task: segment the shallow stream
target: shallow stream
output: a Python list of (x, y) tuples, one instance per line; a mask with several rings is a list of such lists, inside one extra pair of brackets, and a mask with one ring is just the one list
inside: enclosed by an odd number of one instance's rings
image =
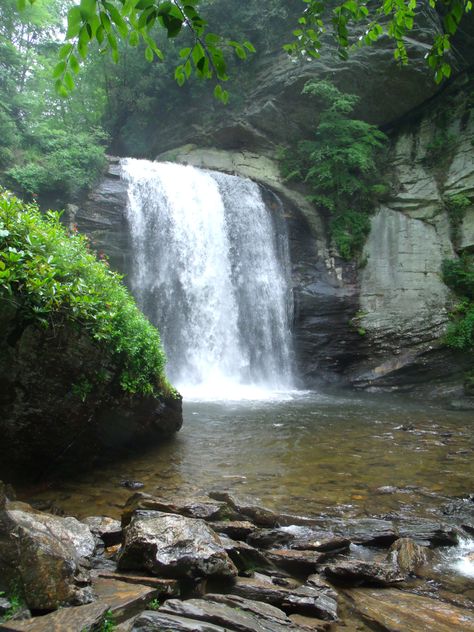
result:
[(263, 400), (217, 401), (187, 401), (184, 406), (184, 424), (182, 430), (170, 440), (143, 453), (103, 467), (73, 479), (24, 492), (37, 499), (54, 500), (69, 512), (82, 516), (101, 513), (117, 515), (130, 491), (120, 485), (125, 480), (136, 480), (144, 483), (144, 491), (165, 496), (194, 494), (213, 489), (226, 489), (260, 498), (264, 504), (280, 510), (309, 514), (326, 514), (342, 516), (377, 515), (395, 511), (428, 515), (449, 497), (473, 492), (474, 474), (472, 413), (448, 411), (398, 396), (375, 396), (306, 392), (274, 393)]

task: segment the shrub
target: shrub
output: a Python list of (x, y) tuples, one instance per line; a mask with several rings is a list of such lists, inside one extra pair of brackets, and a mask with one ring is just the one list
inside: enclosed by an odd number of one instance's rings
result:
[(98, 131), (90, 133), (70, 133), (65, 130), (51, 129), (44, 125), (40, 125), (27, 137), (30, 147), (23, 155), (23, 163), (15, 165), (5, 173), (11, 184), (25, 193), (45, 194), (52, 191), (70, 198), (93, 185), (106, 165), (105, 150), (101, 143), (105, 138), (102, 132)]
[(92, 339), (109, 351), (120, 370), (120, 386), (128, 393), (157, 394), (171, 391), (164, 373), (165, 357), (158, 332), (138, 309), (132, 297), (121, 281), (121, 276), (110, 270), (106, 262), (99, 260), (89, 249), (87, 238), (75, 232), (69, 235), (60, 222), (60, 213), (49, 211), (44, 217), (35, 205), (25, 204), (8, 192), (0, 191), (0, 299), (12, 302), (23, 319), (54, 330), (66, 321), (88, 332)]
[(380, 196), (386, 193), (387, 187), (381, 180), (381, 157), (387, 138), (379, 129), (374, 126), (350, 116), (358, 101), (358, 97), (340, 92), (337, 88), (327, 81), (310, 81), (305, 85), (303, 93), (311, 95), (316, 99), (320, 113), (313, 140), (301, 140), (296, 147), (283, 153), (282, 170), (286, 180), (299, 180), (308, 184), (311, 192), (309, 199), (334, 219), (330, 223), (331, 235), (341, 256), (346, 259), (351, 259), (361, 251), (370, 227), (368, 217), (373, 211)]
[(471, 204), (470, 199), (461, 194), (456, 194), (445, 198), (445, 205), (449, 217), (451, 229), (451, 240), (456, 245), (458, 244), (460, 236), (460, 229), (467, 209)]
[(453, 321), (448, 328), (445, 338), (447, 344), (452, 347), (462, 350), (470, 350), (474, 349), (474, 256), (465, 254), (460, 259), (456, 260), (445, 260), (443, 263), (443, 277), (444, 281), (461, 299), (452, 312), (452, 317)]

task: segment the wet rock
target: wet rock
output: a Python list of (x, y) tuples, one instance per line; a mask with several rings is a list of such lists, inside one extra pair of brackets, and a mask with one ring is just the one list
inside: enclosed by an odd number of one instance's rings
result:
[(289, 544), (295, 539), (293, 534), (280, 529), (260, 529), (253, 532), (246, 540), (253, 546), (265, 549), (271, 549), (277, 546), (283, 546)]
[(120, 521), (104, 516), (93, 516), (83, 519), (81, 522), (87, 526), (94, 535), (101, 539), (106, 547), (110, 547), (121, 543), (122, 535), (122, 530)]
[(139, 616), (134, 623), (131, 632), (224, 632), (229, 632), (225, 628), (202, 621), (197, 621), (160, 612), (146, 611)]
[(272, 527), (279, 524), (279, 517), (275, 512), (254, 503), (254, 499), (248, 499), (234, 495), (228, 492), (220, 492), (216, 491), (209, 494), (211, 498), (224, 502), (238, 514), (249, 519), (258, 526), (268, 527)]
[[(224, 534), (233, 539), (241, 541), (247, 539), (252, 533), (256, 531), (256, 528), (254, 524), (248, 521), (218, 521), (216, 522), (211, 522), (210, 527), (220, 534)], [(252, 541), (248, 542), (252, 545)]]
[(121, 486), (131, 490), (136, 490), (140, 489), (144, 487), (144, 483), (140, 482), (141, 481), (129, 480), (122, 480), (120, 483)]
[(334, 589), (324, 578), (317, 574), (313, 574), (307, 578), (306, 585), (312, 586), (316, 588), (321, 592), (332, 598), (332, 599), (337, 600), (338, 593)]
[(333, 589), (326, 585), (322, 587), (309, 584), (302, 585), (289, 577), (286, 582), (280, 582), (278, 578), (269, 577), (263, 574), (255, 573), (254, 577), (250, 578), (238, 577), (232, 589), (232, 593), (250, 600), (263, 602), (283, 609), (289, 612), (310, 615), (327, 620), (337, 620), (337, 595)]
[(62, 518), (30, 510), (11, 509), (8, 507), (0, 512), (0, 567), (2, 571), (0, 578), (0, 589), (4, 590), (16, 583), (22, 587), (28, 607), (35, 610), (51, 610), (63, 605), (75, 605), (92, 601), (92, 593), (90, 587), (90, 575), (82, 557), (93, 554), (95, 543), (89, 528), (73, 518)]
[(116, 580), (127, 583), (134, 584), (139, 584), (143, 586), (148, 586), (156, 590), (159, 598), (177, 597), (180, 593), (180, 590), (178, 581), (174, 579), (165, 579), (131, 572), (127, 573), (123, 573), (111, 571), (98, 571), (96, 576), (103, 578)]
[(247, 599), (259, 601), (279, 607), (286, 598), (290, 591), (296, 590), (302, 585), (298, 581), (288, 578), (285, 586), (283, 586), (275, 579), (261, 573), (255, 573), (253, 577), (249, 578), (243, 577), (238, 577), (231, 590), (232, 594), (240, 596)]
[(282, 607), (289, 612), (299, 612), (297, 613), (312, 615), (324, 620), (335, 621), (338, 619), (338, 609), (337, 600), (326, 593), (310, 585), (305, 585), (295, 591), (291, 591), (282, 603)]
[(154, 512), (137, 512), (124, 531), (124, 543), (118, 559), (118, 569), (123, 570), (146, 570), (154, 574), (169, 577), (191, 578), (217, 575), (226, 578), (234, 577), (237, 573), (237, 569), (223, 548), (220, 538), (204, 521), (177, 515)]
[(348, 598), (352, 607), (371, 625), (379, 626), (386, 632), (418, 632), (432, 630), (438, 632), (471, 632), (474, 628), (474, 612), (432, 599), (392, 589), (371, 590), (367, 589), (353, 589), (344, 592)]
[(0, 627), (4, 630), (31, 632), (74, 632), (90, 632), (102, 629), (102, 626), (109, 608), (107, 604), (95, 602), (87, 605), (58, 610), (52, 613), (40, 617), (30, 618), (24, 621), (10, 621), (5, 623)]
[(325, 632), (331, 629), (332, 622), (327, 621), (323, 621), (315, 618), (297, 614), (290, 614), (289, 619), (296, 625), (303, 630), (307, 631), (306, 630), (318, 632)]
[(305, 575), (315, 571), (317, 566), (322, 562), (327, 560), (328, 554), (315, 551), (311, 551), (287, 549), (271, 549), (266, 553), (267, 557), (273, 564), (290, 572), (300, 575)]
[(389, 586), (394, 584), (403, 580), (399, 573), (393, 567), (388, 564), (384, 564), (359, 560), (346, 560), (325, 566), (324, 571), (327, 578), (334, 584), (344, 586), (359, 586), (364, 585)]
[(137, 614), (144, 609), (150, 601), (159, 597), (161, 592), (153, 587), (125, 582), (110, 578), (98, 577), (93, 580), (93, 587), (99, 602), (107, 606), (112, 616), (115, 623), (119, 623)]
[(261, 570), (272, 568), (275, 566), (269, 561), (265, 555), (255, 548), (246, 543), (233, 540), (225, 536), (220, 536), (223, 547), (240, 572), (249, 570), (253, 571), (258, 569)]
[(398, 567), (401, 574), (406, 574), (415, 575), (418, 569), (422, 566), (427, 563), (430, 555), (430, 550), (425, 547), (419, 545), (409, 538), (400, 538), (391, 546), (387, 557), (388, 561)]
[(325, 531), (309, 527), (293, 526), (282, 529), (285, 532), (292, 535), (291, 548), (294, 549), (305, 550), (340, 552), (348, 550), (350, 544), (350, 540), (343, 536), (335, 534), (329, 531)]
[(456, 498), (445, 505), (442, 510), (444, 514), (449, 516), (455, 519), (457, 524), (458, 524), (467, 532), (474, 535), (474, 494), (471, 494), (463, 498)]
[(435, 547), (440, 546), (454, 546), (458, 544), (458, 536), (457, 531), (446, 524), (439, 522), (423, 519), (404, 519), (396, 525), (397, 534), (401, 538), (412, 538), (418, 545)]
[(225, 502), (213, 501), (209, 499), (186, 499), (179, 501), (171, 501), (140, 492), (131, 496), (127, 501), (124, 507), (122, 515), (122, 526), (126, 526), (130, 521), (132, 514), (137, 510), (153, 510), (166, 513), (177, 514), (192, 518), (197, 518), (207, 520), (218, 520), (223, 517), (228, 512), (228, 508)]
[(237, 597), (230, 597), (218, 595), (209, 595), (204, 599), (193, 599), (185, 601), (169, 600), (161, 607), (160, 612), (191, 619), (204, 621), (240, 632), (285, 632), (296, 629), (284, 613), (275, 607)]
[(389, 547), (399, 536), (395, 530), (393, 523), (389, 521), (378, 519), (369, 519), (350, 520), (341, 525), (345, 535), (355, 544), (359, 544), (367, 546), (380, 547)]

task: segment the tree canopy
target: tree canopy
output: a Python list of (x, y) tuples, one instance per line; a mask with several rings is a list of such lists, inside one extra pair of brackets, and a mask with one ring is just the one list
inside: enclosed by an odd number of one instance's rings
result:
[[(91, 43), (96, 42), (102, 51), (109, 51), (114, 61), (119, 59), (119, 40), (127, 41), (130, 46), (137, 46), (141, 40), (145, 43), (145, 58), (151, 62), (154, 58), (163, 59), (163, 53), (157, 42), (154, 25), (162, 27), (170, 40), (185, 32), (191, 34), (191, 43), (180, 50), (181, 61), (175, 69), (175, 80), (182, 86), (194, 72), (198, 77), (217, 80), (214, 91), (216, 97), (226, 103), (228, 94), (221, 84), (228, 79), (226, 55), (229, 49), (241, 60), (256, 51), (249, 40), (238, 41), (213, 31), (223, 24), (209, 26), (201, 11), (211, 0), (81, 0), (72, 5), (67, 14), (66, 42), (60, 49), (59, 60), (54, 69), (57, 92), (66, 97), (75, 85), (75, 76), (86, 57)], [(373, 44), (386, 35), (394, 41), (394, 58), (402, 64), (408, 63), (405, 38), (415, 28), (421, 0), (352, 0), (301, 0), (306, 6), (299, 18), (295, 17), (294, 41), (285, 44), (284, 48), (289, 54), (312, 58), (320, 57), (325, 32), (329, 33), (335, 40), (339, 56), (346, 58), (353, 47)], [(438, 83), (451, 75), (451, 68), (446, 56), (451, 47), (451, 38), (455, 34), (464, 15), (472, 10), (472, 0), (428, 0), (429, 7), (441, 15), (444, 31), (435, 36), (426, 58)], [(20, 9), (42, 0), (16, 0)]]

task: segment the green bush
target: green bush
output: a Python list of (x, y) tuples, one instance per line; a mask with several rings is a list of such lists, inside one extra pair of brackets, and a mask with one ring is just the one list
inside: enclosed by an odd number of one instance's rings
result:
[(101, 144), (105, 138), (102, 132), (98, 131), (91, 133), (70, 133), (65, 130), (57, 129), (50, 129), (45, 125), (40, 125), (25, 139), (30, 148), (23, 153), (22, 162), (7, 170), (6, 174), (11, 184), (25, 193), (45, 194), (52, 191), (69, 199), (84, 190), (88, 189), (94, 184), (106, 165), (105, 150)]
[(465, 254), (460, 259), (454, 260), (445, 260), (443, 263), (443, 277), (444, 281), (461, 299), (452, 313), (453, 320), (448, 329), (445, 338), (447, 344), (452, 347), (463, 350), (474, 350), (474, 256)]
[(445, 205), (449, 217), (451, 229), (451, 238), (454, 244), (457, 245), (460, 237), (460, 229), (467, 209), (471, 204), (470, 199), (461, 194), (456, 194), (445, 198)]
[(121, 276), (110, 270), (106, 261), (100, 261), (89, 249), (87, 238), (75, 232), (69, 234), (60, 222), (60, 214), (50, 211), (44, 217), (35, 205), (25, 204), (8, 192), (0, 191), (0, 299), (12, 302), (17, 308), (21, 317), (53, 330), (67, 322), (87, 331), (92, 339), (109, 351), (121, 370), (120, 383), (122, 389), (128, 393), (156, 394), (172, 392), (164, 374), (165, 358), (158, 332), (138, 309), (132, 297), (121, 281)]
[(376, 127), (350, 116), (358, 101), (358, 97), (340, 92), (337, 88), (327, 81), (309, 81), (302, 92), (315, 98), (319, 113), (319, 121), (316, 127), (314, 139), (300, 141), (296, 147), (283, 152), (282, 172), (286, 180), (304, 181), (309, 187), (311, 192), (309, 199), (333, 218), (330, 223), (331, 235), (341, 256), (348, 260), (360, 253), (370, 228), (368, 216), (372, 213), (380, 196), (386, 193), (387, 187), (381, 180), (381, 170), (382, 156), (387, 137)]

